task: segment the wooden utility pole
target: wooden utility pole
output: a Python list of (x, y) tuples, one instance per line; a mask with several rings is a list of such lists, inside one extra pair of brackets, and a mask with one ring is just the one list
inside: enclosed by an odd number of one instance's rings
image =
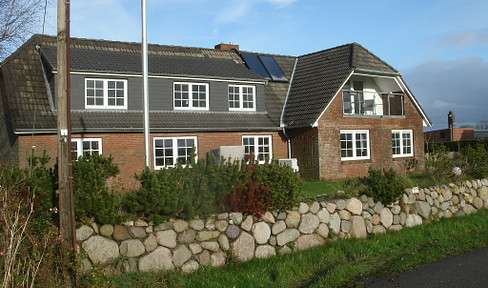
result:
[(70, 76), (70, 55), (69, 0), (58, 0), (57, 31), (57, 117), (58, 130), (57, 132), (58, 148), (58, 181), (60, 232), (61, 236), (66, 242), (66, 251), (75, 268), (69, 276), (65, 275), (66, 281), (70, 281), (72, 286), (76, 286), (76, 236), (74, 212), (74, 199), (71, 179), (71, 129)]

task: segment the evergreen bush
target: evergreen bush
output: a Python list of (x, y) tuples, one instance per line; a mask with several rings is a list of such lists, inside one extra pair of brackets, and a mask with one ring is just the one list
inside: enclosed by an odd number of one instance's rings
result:
[(108, 178), (117, 176), (121, 170), (113, 163), (113, 156), (108, 157), (100, 155), (91, 155), (89, 156), (80, 156), (77, 161), (73, 161), (73, 186), (75, 206), (75, 212), (77, 220), (92, 219), (99, 223), (110, 224), (114, 224), (120, 221), (119, 213), (120, 205), (120, 197), (109, 190), (106, 184)]
[(365, 189), (364, 193), (368, 196), (373, 198), (376, 201), (378, 201), (386, 205), (394, 202), (400, 198), (405, 192), (406, 187), (405, 182), (396, 172), (396, 171), (391, 168), (388, 170), (380, 170), (370, 169), (368, 177), (362, 178), (365, 185)]

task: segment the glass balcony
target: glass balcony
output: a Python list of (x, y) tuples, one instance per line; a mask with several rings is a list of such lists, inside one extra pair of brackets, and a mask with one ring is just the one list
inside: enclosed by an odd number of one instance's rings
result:
[(404, 116), (403, 93), (367, 91), (359, 91), (343, 90), (343, 115), (372, 117), (379, 116)]

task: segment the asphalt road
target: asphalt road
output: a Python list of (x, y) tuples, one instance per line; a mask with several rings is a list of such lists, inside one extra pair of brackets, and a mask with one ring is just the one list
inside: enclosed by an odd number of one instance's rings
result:
[(445, 288), (484, 287), (488, 287), (488, 247), (482, 249), (459, 255), (436, 262), (415, 270), (382, 279), (373, 279), (366, 282), (363, 287), (368, 288), (427, 288), (440, 287)]

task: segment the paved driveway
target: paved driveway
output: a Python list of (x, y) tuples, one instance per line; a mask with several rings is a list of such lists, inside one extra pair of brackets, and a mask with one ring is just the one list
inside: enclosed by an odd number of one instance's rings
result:
[(440, 287), (445, 288), (484, 287), (488, 287), (488, 247), (482, 249), (445, 259), (428, 265), (419, 269), (382, 279), (375, 279), (367, 281), (364, 286), (366, 288), (426, 288)]

